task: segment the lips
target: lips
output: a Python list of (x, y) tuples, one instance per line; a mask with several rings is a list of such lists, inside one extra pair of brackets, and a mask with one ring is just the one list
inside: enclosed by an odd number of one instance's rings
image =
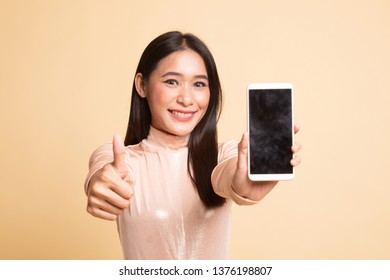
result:
[(172, 110), (168, 110), (176, 119), (180, 119), (187, 120), (192, 118), (197, 111), (188, 111)]

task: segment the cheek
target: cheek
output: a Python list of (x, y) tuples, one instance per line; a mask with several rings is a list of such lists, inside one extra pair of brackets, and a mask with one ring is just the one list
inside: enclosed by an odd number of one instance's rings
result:
[(150, 108), (157, 109), (161, 108), (162, 106), (166, 105), (167, 101), (167, 95), (160, 87), (156, 86), (153, 87), (148, 89), (147, 94), (147, 100)]
[(207, 92), (202, 93), (198, 95), (197, 96), (196, 101), (198, 105), (201, 109), (206, 109), (208, 106), (210, 98), (210, 94), (207, 90)]

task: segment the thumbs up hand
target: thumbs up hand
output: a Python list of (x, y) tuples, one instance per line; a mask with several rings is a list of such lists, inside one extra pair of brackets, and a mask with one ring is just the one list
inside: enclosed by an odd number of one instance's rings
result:
[(92, 176), (89, 185), (88, 197), (87, 212), (96, 217), (108, 220), (115, 220), (121, 214), (123, 210), (129, 207), (131, 198), (133, 194), (132, 182), (129, 176), (125, 156), (125, 149), (123, 141), (119, 135), (115, 135), (113, 139), (113, 153), (114, 157), (113, 162), (105, 165)]

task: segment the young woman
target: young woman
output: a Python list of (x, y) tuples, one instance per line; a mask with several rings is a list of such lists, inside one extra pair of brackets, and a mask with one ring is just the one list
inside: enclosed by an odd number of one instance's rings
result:
[[(221, 107), (221, 88), (216, 66), (212, 55), (204, 43), (194, 35), (177, 32), (169, 32), (159, 36), (149, 44), (142, 55), (134, 79), (129, 122), (125, 143), (116, 134), (112, 144), (103, 145), (92, 154), (90, 161), (90, 170), (85, 183), (85, 189), (88, 196), (87, 211), (94, 216), (109, 220), (117, 220), (118, 227), (124, 258), (129, 259), (226, 259), (229, 255), (231, 208), (232, 201), (241, 205), (258, 203), (278, 182), (252, 182), (247, 177), (247, 152), (248, 134), (244, 134), (240, 142), (230, 141), (218, 145), (216, 127)], [(298, 155), (290, 162), (294, 167), (301, 161)], [(292, 149), (294, 153), (300, 151), (300, 144), (296, 142)]]

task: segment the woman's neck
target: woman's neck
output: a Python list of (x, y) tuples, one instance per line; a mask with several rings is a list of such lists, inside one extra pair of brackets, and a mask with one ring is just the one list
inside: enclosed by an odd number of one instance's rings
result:
[(173, 135), (150, 126), (149, 135), (148, 133), (147, 141), (151, 144), (155, 146), (162, 147), (174, 150), (176, 150), (187, 147), (188, 145), (189, 135), (183, 136), (179, 136)]

